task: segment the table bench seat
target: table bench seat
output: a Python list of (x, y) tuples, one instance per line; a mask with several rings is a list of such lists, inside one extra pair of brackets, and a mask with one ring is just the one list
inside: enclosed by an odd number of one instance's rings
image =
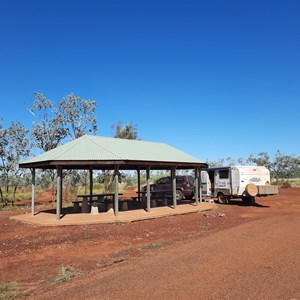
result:
[(83, 201), (81, 200), (74, 200), (73, 202), (72, 200), (73, 206), (73, 213), (79, 213), (81, 212), (81, 208), (80, 203), (81, 205)]

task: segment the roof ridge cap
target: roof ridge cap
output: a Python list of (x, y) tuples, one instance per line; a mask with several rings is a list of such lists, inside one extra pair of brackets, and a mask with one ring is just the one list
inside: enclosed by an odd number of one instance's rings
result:
[[(110, 153), (116, 156), (120, 159), (121, 159), (123, 158), (119, 155), (111, 151), (111, 150), (104, 146), (100, 143), (90, 137), (94, 137), (92, 136), (86, 136), (87, 138), (97, 145), (101, 147)], [(95, 137), (97, 137), (96, 135)]]
[[(57, 159), (64, 154), (70, 149), (74, 147), (76, 145), (82, 140), (84, 136), (82, 136), (78, 138), (71, 141), (69, 141), (73, 144), (69, 145), (71, 144), (68, 145), (68, 143), (63, 144), (62, 146), (65, 145), (69, 147), (66, 147), (66, 149), (60, 153), (56, 156), (55, 156), (53, 160)], [(56, 149), (55, 147), (54, 149)]]

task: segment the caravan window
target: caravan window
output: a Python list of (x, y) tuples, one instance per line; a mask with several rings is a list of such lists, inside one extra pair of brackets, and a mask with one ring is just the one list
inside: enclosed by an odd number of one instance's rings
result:
[(229, 177), (229, 170), (220, 170), (219, 173), (219, 178), (222, 179), (228, 179)]

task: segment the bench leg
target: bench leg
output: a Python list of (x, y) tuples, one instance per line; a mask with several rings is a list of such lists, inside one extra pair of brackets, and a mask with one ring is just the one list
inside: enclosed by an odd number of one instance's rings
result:
[(107, 203), (106, 207), (106, 211), (110, 211), (108, 210), (113, 209), (113, 203)]
[(123, 201), (125, 202), (120, 202), (120, 210), (125, 211), (129, 210), (128, 209), (128, 205), (127, 201)]
[(157, 204), (156, 199), (152, 199), (150, 200), (151, 202), (150, 201), (151, 207), (157, 207)]
[(147, 206), (147, 199), (145, 195), (143, 195), (141, 199), (140, 206), (142, 208), (146, 208)]
[(106, 212), (106, 207), (105, 203), (101, 203), (100, 205), (99, 203), (99, 212)]
[(88, 201), (83, 201), (82, 203), (81, 212), (84, 213), (89, 213), (90, 211), (88, 203)]
[(73, 208), (73, 213), (80, 213), (81, 208), (80, 207), (79, 203), (74, 203)]
[(168, 199), (164, 198), (162, 200), (162, 206), (167, 206), (168, 204), (167, 200)]

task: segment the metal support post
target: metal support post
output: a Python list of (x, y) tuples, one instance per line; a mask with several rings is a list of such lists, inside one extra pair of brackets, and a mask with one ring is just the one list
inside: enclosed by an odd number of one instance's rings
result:
[(119, 212), (118, 201), (119, 182), (118, 179), (119, 170), (119, 166), (115, 166), (114, 175), (115, 190), (114, 201), (114, 214), (117, 218)]
[(172, 167), (171, 172), (172, 189), (173, 201), (173, 208), (175, 209), (177, 205), (176, 190), (176, 168), (174, 167)]
[(59, 167), (57, 169), (57, 195), (56, 212), (56, 219), (59, 220), (60, 218), (61, 212), (62, 194), (62, 169), (63, 168)]
[(137, 169), (138, 183), (138, 201), (140, 201), (140, 181), (141, 183), (140, 178), (140, 169)]
[(150, 202), (151, 200), (150, 195), (151, 197), (150, 192), (150, 167), (147, 167), (146, 172), (147, 188), (147, 212), (150, 212)]
[(200, 204), (199, 203), (199, 171), (198, 167), (195, 167), (195, 197), (196, 205)]
[(35, 169), (33, 169), (35, 168), (31, 169), (32, 177), (32, 197), (31, 212), (32, 216), (36, 215), (35, 214)]
[(89, 172), (89, 176), (90, 190), (89, 188), (90, 196), (90, 201), (92, 201), (93, 189), (93, 172), (92, 168), (90, 168)]

